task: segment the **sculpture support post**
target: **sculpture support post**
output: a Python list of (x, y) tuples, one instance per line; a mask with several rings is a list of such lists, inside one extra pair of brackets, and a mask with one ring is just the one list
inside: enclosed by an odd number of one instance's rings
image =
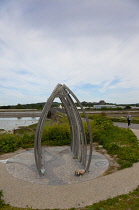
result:
[[(89, 170), (90, 165), (92, 156), (92, 134), (90, 124), (88, 118), (82, 105), (78, 99), (70, 89), (65, 85), (58, 84), (47, 101), (44, 107), (37, 126), (34, 145), (34, 152), (36, 165), (38, 173), (41, 177), (44, 174), (45, 170), (43, 165), (42, 156), (41, 138), (42, 134), (42, 130), (48, 113), (55, 98), (59, 97), (67, 113), (67, 114), (69, 121), (72, 136), (71, 143), (71, 150), (74, 156), (77, 156), (79, 160), (82, 164), (83, 165), (86, 172), (90, 171)], [(90, 144), (90, 148), (88, 158), (87, 160), (87, 146), (86, 137), (84, 129), (80, 115), (74, 102), (73, 99), (77, 102), (81, 109), (84, 115), (88, 128), (89, 132)]]

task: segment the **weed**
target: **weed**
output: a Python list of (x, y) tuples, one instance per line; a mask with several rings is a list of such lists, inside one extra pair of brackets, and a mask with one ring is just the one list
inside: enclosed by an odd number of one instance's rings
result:
[(3, 193), (1, 189), (0, 192), (0, 208), (7, 206), (9, 205), (5, 204), (5, 201), (3, 199)]

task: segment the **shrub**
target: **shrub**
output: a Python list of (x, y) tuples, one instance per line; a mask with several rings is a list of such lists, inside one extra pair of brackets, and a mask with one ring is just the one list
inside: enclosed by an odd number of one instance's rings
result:
[(34, 146), (34, 141), (35, 135), (33, 134), (29, 135), (31, 134), (26, 133), (25, 132), (23, 136), (21, 136), (20, 146), (19, 144), (19, 146), (23, 148), (29, 148)]
[(13, 152), (17, 150), (19, 142), (19, 137), (13, 134), (2, 134), (0, 137), (0, 153), (2, 153)]
[(69, 145), (70, 143), (71, 137), (71, 133), (70, 128), (68, 123), (64, 123), (62, 124), (55, 124), (52, 126), (44, 126), (43, 132), (42, 135), (42, 143), (48, 145), (56, 145), (60, 146), (65, 145)]

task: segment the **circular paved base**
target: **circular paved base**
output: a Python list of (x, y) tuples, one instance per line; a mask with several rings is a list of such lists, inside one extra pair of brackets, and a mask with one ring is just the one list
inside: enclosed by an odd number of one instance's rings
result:
[(6, 169), (8, 173), (17, 178), (22, 180), (27, 181), (38, 184), (55, 185), (61, 185), (77, 183), (93, 179), (101, 175), (108, 169), (109, 165), (109, 163), (105, 156), (97, 152), (93, 152), (92, 159), (89, 171), (89, 173), (86, 173), (82, 176), (78, 177), (74, 175), (76, 170), (83, 169), (83, 167), (78, 161), (78, 159), (73, 159), (72, 153), (70, 151), (70, 147), (66, 146), (61, 146), (63, 147), (49, 147), (43, 148), (44, 159), (46, 172), (43, 178), (40, 178), (37, 174), (34, 157), (34, 150), (27, 151), (20, 154), (16, 155), (12, 158), (8, 159), (6, 163)]

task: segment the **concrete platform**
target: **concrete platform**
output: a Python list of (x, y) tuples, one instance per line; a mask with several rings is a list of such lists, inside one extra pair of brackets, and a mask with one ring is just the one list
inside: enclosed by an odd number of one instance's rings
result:
[(27, 151), (17, 155), (5, 161), (6, 165), (6, 171), (11, 175), (19, 179), (29, 182), (46, 185), (58, 185), (73, 184), (81, 182), (90, 180), (102, 175), (108, 168), (109, 166), (109, 162), (104, 155), (100, 154), (97, 152), (93, 152), (92, 159), (90, 167), (89, 172), (84, 174), (84, 175), (79, 177), (75, 176), (75, 171), (81, 169), (83, 169), (83, 166), (79, 163), (78, 159), (73, 159), (73, 157), (70, 151), (70, 147), (66, 146), (61, 146), (63, 147), (51, 147), (43, 148), (44, 160), (44, 161), (46, 172), (45, 174), (41, 179), (37, 174), (34, 157), (34, 150)]

